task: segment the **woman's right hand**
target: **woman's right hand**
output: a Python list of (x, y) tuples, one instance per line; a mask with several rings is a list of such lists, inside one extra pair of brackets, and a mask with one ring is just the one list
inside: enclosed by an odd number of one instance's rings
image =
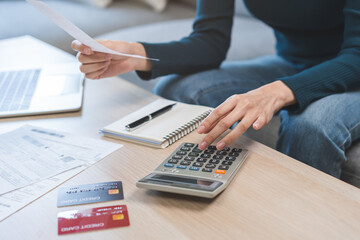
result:
[[(150, 60), (135, 58), (128, 57), (98, 52), (93, 52), (90, 47), (83, 44), (77, 40), (72, 41), (72, 47), (74, 50), (79, 52), (77, 56), (79, 61), (81, 62), (80, 70), (84, 73), (87, 78), (92, 79), (98, 79), (115, 76), (134, 70), (145, 71), (151, 71), (152, 65)], [(142, 44), (138, 43), (131, 43), (123, 41), (112, 41), (96, 40), (101, 44), (115, 51), (126, 54), (131, 54), (138, 55), (146, 57), (146, 52)]]

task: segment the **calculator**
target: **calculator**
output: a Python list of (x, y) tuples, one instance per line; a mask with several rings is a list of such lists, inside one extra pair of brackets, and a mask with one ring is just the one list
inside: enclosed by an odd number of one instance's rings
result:
[(247, 157), (248, 151), (244, 149), (227, 147), (219, 152), (213, 144), (203, 151), (198, 148), (198, 144), (192, 143), (183, 143), (171, 154), (149, 175), (136, 182), (136, 186), (140, 188), (162, 191), (208, 198), (213, 198), (225, 189), (233, 178)]

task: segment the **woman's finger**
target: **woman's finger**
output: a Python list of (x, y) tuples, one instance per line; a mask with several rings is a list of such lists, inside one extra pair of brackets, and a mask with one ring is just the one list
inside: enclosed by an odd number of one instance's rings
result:
[(214, 124), (215, 123), (219, 121), (219, 119), (226, 115), (235, 108), (236, 104), (236, 101), (233, 95), (232, 97), (228, 98), (225, 102), (220, 105), (210, 113), (210, 114), (200, 125), (197, 130), (199, 134), (202, 134), (210, 131), (211, 128)]
[(202, 133), (204, 134), (208, 134), (218, 123), (220, 121), (225, 117), (227, 116), (225, 115), (221, 117), (208, 128), (206, 132)]
[(218, 150), (222, 150), (227, 146), (234, 141), (240, 136), (245, 133), (255, 120), (256, 118), (253, 116), (249, 116), (247, 115), (236, 125), (234, 129), (231, 130), (229, 134), (228, 134), (222, 139), (218, 142), (216, 146)]
[(113, 55), (104, 53), (96, 52), (94, 54), (90, 55), (89, 56), (81, 53), (77, 55), (78, 60), (82, 63), (84, 64), (93, 63), (97, 63), (107, 61), (111, 59)]
[(98, 70), (94, 72), (88, 73), (84, 76), (86, 76), (86, 78), (95, 80), (100, 79), (102, 74), (107, 70), (107, 67), (105, 67), (103, 68)]
[(199, 148), (203, 150), (208, 146), (217, 138), (231, 127), (237, 121), (242, 119), (243, 115), (240, 111), (241, 110), (237, 111), (235, 109), (225, 117), (219, 121), (207, 135), (200, 144)]
[(95, 72), (106, 67), (110, 64), (110, 61), (106, 61), (106, 62), (97, 63), (87, 64), (82, 64), (80, 67), (80, 71), (86, 74), (89, 73)]
[(265, 114), (261, 114), (256, 120), (253, 124), (253, 128), (256, 130), (260, 130), (261, 128), (267, 124), (267, 119)]
[(93, 52), (90, 47), (87, 46), (83, 44), (79, 41), (78, 40), (74, 40), (71, 45), (74, 50), (77, 51), (78, 51), (82, 53), (87, 55), (91, 55)]

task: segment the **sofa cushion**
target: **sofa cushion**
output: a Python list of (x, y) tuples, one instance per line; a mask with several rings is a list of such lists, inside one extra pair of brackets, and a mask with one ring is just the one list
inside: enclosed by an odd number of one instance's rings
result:
[(144, 3), (148, 5), (154, 10), (157, 12), (163, 12), (166, 7), (168, 0), (135, 0), (143, 3)]
[[(272, 30), (268, 26), (257, 20), (245, 17), (236, 17), (234, 21), (231, 46), (227, 56), (227, 60), (234, 61), (248, 59), (260, 56), (266, 54), (275, 54), (275, 41)], [(178, 40), (190, 34), (192, 30), (193, 18), (189, 19), (184, 19), (145, 25), (116, 31), (99, 36), (96, 38), (103, 39), (133, 41), (156, 42), (165, 42), (173, 40)], [(140, 80), (134, 72), (122, 75), (123, 78), (132, 82), (150, 91), (151, 91), (157, 80), (147, 81)]]
[[(251, 18), (235, 17), (234, 22), (231, 46), (227, 55), (227, 59), (232, 61), (248, 59), (268, 54), (275, 54), (275, 39), (272, 30), (267, 26), (261, 22)], [(190, 34), (192, 30), (193, 19), (183, 19), (181, 20), (162, 22), (124, 29), (98, 36), (97, 38), (115, 40), (153, 42), (167, 42), (173, 40), (178, 40)]]
[[(175, 0), (176, 1), (182, 2), (189, 5), (193, 7), (196, 7), (197, 3), (197, 0)], [(174, 0), (170, 0), (173, 1), (174, 1)]]
[(246, 16), (249, 17), (251, 16), (245, 5), (243, 0), (235, 0), (235, 14), (238, 16), (244, 16), (242, 17)]
[(81, 3), (93, 5), (98, 7), (103, 8), (108, 7), (112, 2), (112, 0), (74, 0), (79, 2)]
[(347, 158), (347, 162), (343, 164), (342, 170), (342, 174), (341, 179), (351, 184), (360, 188), (360, 139), (352, 144), (352, 146), (346, 153)]

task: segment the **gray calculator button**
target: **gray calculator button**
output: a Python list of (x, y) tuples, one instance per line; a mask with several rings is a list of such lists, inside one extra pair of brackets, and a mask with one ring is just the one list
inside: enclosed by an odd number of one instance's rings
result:
[(190, 143), (185, 143), (184, 146), (187, 147), (192, 147), (196, 144)]
[(186, 155), (186, 152), (184, 151), (179, 151), (175, 154), (180, 155)]
[(182, 159), (183, 156), (179, 155), (175, 155), (171, 158), (174, 159)]
[(239, 153), (243, 150), (239, 148), (234, 148), (233, 147), (232, 152), (239, 152)]
[(205, 168), (214, 168), (217, 166), (214, 164), (207, 164), (206, 163)]
[(229, 156), (234, 156), (235, 157), (239, 156), (239, 153), (237, 152), (233, 152), (229, 153)]
[(203, 163), (197, 162), (196, 162), (191, 166), (198, 167), (202, 167), (203, 165)]
[(203, 158), (199, 158), (195, 161), (203, 163), (207, 161), (209, 159)]
[(189, 165), (192, 163), (189, 161), (185, 161), (185, 160), (179, 163), (182, 165)]
[(212, 172), (212, 169), (208, 168), (203, 168), (202, 171), (205, 172)]
[(192, 151), (192, 152), (199, 153), (203, 151), (199, 149), (197, 145)]
[(203, 152), (206, 154), (212, 154), (216, 151), (207, 149)]
[(183, 159), (187, 161), (191, 161), (195, 160), (195, 157), (190, 157), (188, 156)]
[(201, 154), (200, 157), (203, 158), (210, 158), (211, 156), (211, 154)]
[(218, 168), (220, 170), (228, 170), (229, 168), (229, 166), (220, 165)]
[(179, 161), (175, 159), (171, 159), (167, 162), (173, 164), (177, 164), (178, 162)]
[(217, 150), (216, 155), (226, 155), (229, 154), (225, 151), (218, 151)]
[(217, 149), (216, 146), (212, 145), (210, 147), (209, 145), (207, 149), (210, 150), (216, 150)]
[(219, 160), (222, 160), (223, 156), (221, 155), (215, 155), (214, 154), (213, 159)]
[(190, 151), (190, 147), (183, 147), (179, 150), (184, 151)]
[(237, 158), (236, 157), (230, 156), (229, 158), (229, 156), (225, 158), (225, 160), (229, 161), (233, 161)]
[(199, 154), (195, 152), (191, 152), (187, 155), (193, 157), (198, 157), (199, 155)]
[(211, 159), (209, 162), (211, 164), (217, 164), (221, 161), (219, 160)]
[(224, 161), (223, 160), (222, 165), (232, 165), (233, 162), (231, 161)]

